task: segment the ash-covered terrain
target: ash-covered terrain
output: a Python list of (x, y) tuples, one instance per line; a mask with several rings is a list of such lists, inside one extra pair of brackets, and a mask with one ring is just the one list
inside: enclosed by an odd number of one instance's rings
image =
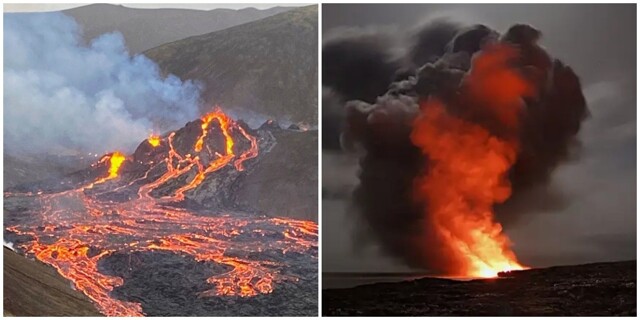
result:
[(636, 270), (637, 261), (599, 263), (525, 270), (502, 274), (498, 278), (467, 281), (431, 278), (395, 283), (382, 283), (359, 286), (354, 288), (323, 290), (323, 316), (330, 316), (637, 316)]
[[(260, 190), (274, 181), (261, 183), (253, 177), (273, 168), (274, 159), (284, 160), (281, 170), (296, 170), (300, 158), (288, 158), (292, 153), (277, 147), (281, 142), (316, 133), (303, 131), (296, 127), (283, 129), (271, 121), (254, 130), (240, 121), (236, 122), (220, 111), (214, 111), (176, 131), (143, 141), (132, 155), (124, 155), (116, 152), (105, 156), (88, 168), (57, 179), (22, 185), (6, 190), (4, 196), (5, 241), (12, 242), (20, 253), (50, 265), (93, 301), (100, 312), (106, 315), (191, 316), (236, 315), (315, 315), (317, 311), (317, 224), (310, 220), (315, 203), (299, 193), (282, 193), (273, 205), (267, 206)], [(284, 208), (286, 201), (293, 205), (291, 211)]]

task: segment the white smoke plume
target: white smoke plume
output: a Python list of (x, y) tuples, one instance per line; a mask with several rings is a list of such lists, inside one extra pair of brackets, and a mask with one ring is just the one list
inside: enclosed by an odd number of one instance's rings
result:
[(156, 63), (141, 55), (131, 56), (126, 48), (122, 34), (108, 33), (91, 40), (87, 46), (83, 44), (79, 26), (74, 19), (61, 13), (13, 14), (4, 14), (4, 126), (5, 152), (29, 154), (52, 153), (104, 153), (115, 150), (130, 151), (151, 133), (160, 133), (183, 126), (187, 122), (197, 118), (200, 93), (199, 85), (191, 81), (183, 81), (172, 75), (163, 78)]

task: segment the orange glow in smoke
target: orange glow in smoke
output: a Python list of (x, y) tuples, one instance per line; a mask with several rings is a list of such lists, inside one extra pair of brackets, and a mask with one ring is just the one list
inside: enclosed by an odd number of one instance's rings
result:
[[(447, 257), (450, 262), (448, 269), (451, 276), (478, 277), (496, 277), (499, 272), (525, 269), (512, 250), (509, 238), (503, 233), (501, 224), (495, 221), (493, 205), (506, 201), (511, 195), (511, 187), (508, 175), (517, 158), (519, 145), (516, 134), (498, 137), (482, 126), (452, 115), (445, 104), (435, 97), (421, 104), (422, 113), (415, 123), (411, 138), (429, 159), (427, 172), (418, 182), (416, 191), (418, 197), (425, 200), (429, 225), (434, 227), (439, 241), (443, 247), (442, 255)], [(522, 97), (532, 94), (532, 86), (507, 64), (516, 54), (515, 49), (505, 46), (490, 47), (474, 59), (471, 71), (466, 79), (461, 94), (469, 100), (488, 107), (505, 126), (517, 131), (518, 113), (522, 105)]]

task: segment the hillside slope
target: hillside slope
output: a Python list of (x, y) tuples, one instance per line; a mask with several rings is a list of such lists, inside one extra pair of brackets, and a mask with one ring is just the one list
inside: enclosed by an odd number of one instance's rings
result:
[(263, 10), (252, 8), (247, 8), (239, 10), (223, 9), (216, 9), (207, 11), (182, 9), (142, 9), (128, 8), (120, 5), (100, 4), (93, 4), (62, 11), (62, 12), (75, 18), (82, 28), (85, 40), (89, 40), (108, 32), (118, 31), (122, 33), (129, 49), (133, 53), (138, 53), (157, 46), (191, 36), (198, 35), (220, 30), (234, 26), (265, 18), (292, 9), (287, 7), (275, 7)]
[(236, 184), (237, 188), (232, 200), (252, 212), (264, 212), (273, 216), (282, 216), (314, 221), (318, 222), (318, 153), (317, 149), (318, 139), (317, 131), (298, 132), (279, 130), (273, 133), (277, 143), (270, 152), (264, 154), (261, 160), (252, 173), (246, 176)]
[(282, 121), (304, 122), (313, 126), (317, 123), (317, 74), (318, 16), (317, 5), (300, 8), (249, 23), (204, 35), (196, 36), (163, 45), (144, 52), (150, 58), (158, 63), (164, 73), (171, 73), (183, 79), (194, 79), (202, 81), (204, 85), (203, 96), (206, 108), (215, 103), (226, 109), (235, 109), (248, 110)]
[(39, 262), (28, 259), (4, 247), (3, 252), (4, 264), (3, 268), (4, 290), (3, 311), (5, 316), (40, 316), (44, 315), (51, 316), (97, 316), (101, 315), (85, 295), (72, 289), (70, 282), (59, 275), (54, 269)]

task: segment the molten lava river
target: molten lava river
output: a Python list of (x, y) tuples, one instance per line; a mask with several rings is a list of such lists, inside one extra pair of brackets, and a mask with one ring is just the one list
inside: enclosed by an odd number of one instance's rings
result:
[[(317, 271), (317, 224), (314, 222), (234, 212), (211, 212), (187, 209), (185, 193), (196, 188), (209, 176), (225, 168), (236, 173), (245, 170), (246, 162), (258, 156), (259, 141), (240, 125), (220, 111), (214, 111), (200, 119), (201, 130), (191, 148), (191, 153), (180, 153), (174, 145), (175, 131), (164, 137), (152, 136), (146, 141), (148, 149), (164, 148), (160, 156), (142, 164), (119, 152), (106, 155), (90, 169), (94, 172), (102, 167), (103, 175), (78, 183), (69, 189), (52, 191), (5, 192), (5, 209), (8, 200), (24, 204), (18, 214), (25, 218), (4, 220), (6, 232), (16, 239), (18, 249), (26, 255), (50, 265), (95, 303), (100, 312), (109, 316), (138, 316), (149, 314), (140, 299), (121, 300), (114, 297), (113, 290), (126, 284), (124, 279), (106, 270), (101, 260), (118, 255), (128, 255), (130, 264), (133, 257), (141, 252), (151, 252), (162, 257), (162, 252), (188, 257), (195, 264), (215, 267), (197, 287), (202, 288), (191, 297), (181, 297), (187, 300), (226, 298), (244, 301), (275, 294), (281, 286), (291, 286), (306, 282), (314, 282), (310, 287), (316, 287), (317, 275), (306, 275), (291, 263), (302, 264)], [(127, 166), (145, 169), (134, 179), (124, 179), (122, 172)], [(179, 185), (169, 194), (159, 196), (152, 191), (171, 183)], [(224, 139), (224, 148), (213, 150), (207, 140), (217, 135), (219, 140)], [(242, 138), (247, 150), (241, 150), (236, 137)], [(131, 196), (122, 196), (124, 190), (129, 190)], [(188, 273), (193, 270), (178, 270), (175, 272)]]

